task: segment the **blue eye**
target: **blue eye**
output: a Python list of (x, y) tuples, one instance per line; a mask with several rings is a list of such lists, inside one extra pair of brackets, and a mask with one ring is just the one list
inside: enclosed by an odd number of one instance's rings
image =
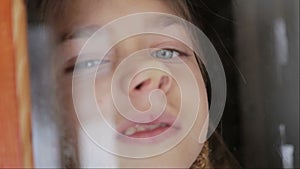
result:
[[(111, 61), (107, 60), (103, 60), (101, 61), (98, 59), (88, 59), (90, 60), (85, 60), (81, 61), (76, 64), (76, 69), (81, 70), (86, 70), (90, 69), (95, 68), (99, 65), (108, 63)], [(64, 71), (66, 72), (64, 73), (72, 73), (74, 71), (75, 67), (75, 63), (74, 63), (76, 59), (73, 59), (73, 63), (66, 67)]]
[(83, 61), (77, 64), (76, 67), (78, 69), (88, 69), (99, 65), (100, 63), (101, 65), (101, 61), (97, 59), (95, 60), (91, 60)]
[(173, 49), (160, 49), (158, 50), (157, 50), (151, 53), (151, 56), (161, 59), (172, 59), (172, 58), (180, 56), (180, 53), (177, 51)]

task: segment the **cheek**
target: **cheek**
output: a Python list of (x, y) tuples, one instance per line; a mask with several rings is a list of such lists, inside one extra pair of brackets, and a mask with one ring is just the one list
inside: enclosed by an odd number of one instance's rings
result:
[(195, 78), (196, 79), (199, 90), (200, 101), (199, 104), (199, 109), (197, 119), (195, 124), (193, 127), (192, 132), (198, 137), (199, 137), (202, 130), (202, 129), (206, 129), (208, 127), (206, 123), (205, 122), (207, 119), (209, 114), (209, 110), (208, 101), (207, 92), (204, 80), (201, 71), (195, 59), (194, 61), (189, 63), (189, 66), (192, 71)]
[(206, 88), (203, 75), (202, 74), (199, 66), (195, 58), (194, 57), (193, 61), (189, 62), (188, 64), (190, 68), (193, 73), (193, 75), (195, 78), (197, 82), (199, 90), (200, 96), (202, 101), (205, 100), (207, 100), (207, 95), (206, 97), (207, 93)]
[(108, 76), (97, 77), (95, 81), (95, 87), (94, 91), (95, 91), (94, 95), (98, 105), (97, 105), (98, 107), (104, 115), (108, 115), (113, 114), (114, 110), (115, 112), (114, 107), (112, 102), (111, 85), (111, 77), (110, 75), (106, 75)]
[(57, 102), (59, 105), (59, 109), (62, 110), (72, 112), (74, 112), (74, 109), (72, 95), (72, 79), (71, 77), (63, 76), (58, 76), (57, 79), (57, 84), (56, 90)]
[(172, 85), (169, 91), (166, 95), (169, 106), (170, 105), (178, 110), (179, 110), (181, 102), (181, 96), (180, 89), (178, 85), (174, 79), (173, 81), (174, 83)]

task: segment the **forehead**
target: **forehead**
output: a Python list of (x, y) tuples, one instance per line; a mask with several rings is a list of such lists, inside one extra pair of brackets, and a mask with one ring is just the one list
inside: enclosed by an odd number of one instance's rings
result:
[(55, 32), (61, 36), (62, 34), (67, 33), (84, 26), (91, 25), (99, 25), (101, 26), (117, 18), (131, 14), (145, 12), (158, 12), (171, 14), (175, 14), (174, 8), (173, 10), (171, 6), (172, 2), (168, 0), (64, 0), (62, 1), (51, 1), (53, 4), (53, 10), (49, 9), (48, 12), (50, 23)]

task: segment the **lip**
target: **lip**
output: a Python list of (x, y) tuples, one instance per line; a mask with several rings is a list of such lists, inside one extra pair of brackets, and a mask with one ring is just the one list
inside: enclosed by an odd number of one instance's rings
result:
[[(130, 121), (126, 120), (122, 122), (117, 125), (117, 130), (122, 136), (119, 135), (118, 138), (119, 139), (123, 141), (133, 143), (133, 142), (148, 143), (153, 143), (161, 141), (165, 139), (169, 138), (171, 133), (174, 134), (180, 130), (180, 125), (177, 121), (175, 124), (176, 118), (177, 117), (171, 114), (172, 113), (164, 112), (160, 117), (153, 121), (149, 123), (137, 123)], [(130, 135), (126, 135), (125, 132), (130, 128), (134, 128), (138, 126), (156, 126), (154, 125), (159, 125), (159, 127), (145, 131), (139, 131), (135, 133)], [(160, 135), (163, 133), (168, 130), (171, 132), (167, 132), (170, 134), (164, 135)]]

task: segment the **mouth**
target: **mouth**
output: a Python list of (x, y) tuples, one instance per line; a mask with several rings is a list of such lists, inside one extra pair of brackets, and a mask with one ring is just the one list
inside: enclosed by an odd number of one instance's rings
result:
[[(133, 123), (135, 122), (126, 121), (119, 125), (117, 131), (123, 135), (122, 140), (127, 139), (127, 141), (133, 138), (142, 138), (144, 142), (145, 141), (151, 141), (149, 142), (159, 141), (163, 139), (167, 139), (170, 135), (162, 135), (162, 137), (159, 136), (168, 130), (170, 130), (170, 133), (174, 134), (180, 130), (180, 126), (177, 123), (175, 124), (176, 117), (170, 114), (168, 114), (164, 113), (162, 116), (155, 120), (149, 123)], [(158, 137), (157, 138), (154, 136), (158, 136)]]
[(143, 124), (137, 124), (133, 126), (129, 127), (121, 133), (129, 137), (136, 138), (144, 138), (153, 137), (162, 133), (169, 128), (170, 128), (171, 125), (167, 123), (161, 122), (161, 123)]

